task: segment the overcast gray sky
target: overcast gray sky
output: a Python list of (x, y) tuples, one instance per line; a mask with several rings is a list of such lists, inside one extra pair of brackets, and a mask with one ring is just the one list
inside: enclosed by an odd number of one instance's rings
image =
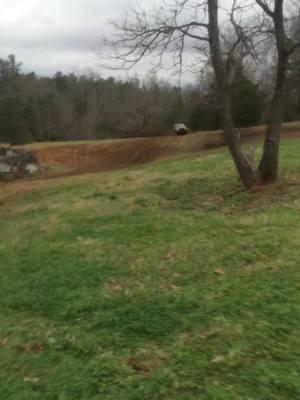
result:
[[(116, 17), (131, 4), (136, 4), (135, 0), (0, 0), (0, 58), (6, 58), (8, 54), (15, 54), (18, 61), (23, 62), (23, 70), (28, 71), (34, 71), (41, 75), (51, 75), (59, 70), (65, 73), (73, 72), (78, 73), (93, 70), (104, 76), (111, 75), (111, 71), (102, 70), (99, 66), (99, 61), (95, 50), (100, 37), (109, 31), (108, 19)], [(140, 4), (149, 4), (148, 0), (139, 0)], [(144, 73), (141, 65), (135, 72)], [(123, 74), (113, 71), (114, 76)]]
[[(18, 61), (23, 63), (23, 70), (27, 72), (33, 71), (40, 75), (52, 75), (59, 70), (65, 73), (85, 73), (89, 71), (94, 71), (105, 77), (112, 75), (120, 77), (137, 74), (145, 76), (151, 61), (147, 60), (136, 67), (131, 72), (111, 71), (101, 68), (99, 59), (96, 50), (102, 36), (109, 34), (111, 28), (108, 21), (118, 17), (132, 5), (152, 8), (154, 4), (162, 5), (164, 0), (0, 0), (0, 58), (5, 58), (10, 54), (16, 55)], [(177, 78), (169, 72), (162, 71), (159, 76), (170, 79), (174, 84), (178, 82)], [(185, 58), (188, 65), (194, 57), (195, 51), (192, 47), (188, 51)], [(182, 78), (186, 82), (194, 80), (195, 76), (187, 72)], [(233, 0), (222, 0), (225, 4)]]

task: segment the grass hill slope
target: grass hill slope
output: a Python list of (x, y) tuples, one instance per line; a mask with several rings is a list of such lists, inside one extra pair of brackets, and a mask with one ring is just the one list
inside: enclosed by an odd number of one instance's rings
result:
[(0, 399), (11, 400), (178, 400), (233, 400), (248, 399), (283, 400), (300, 398), (300, 186), (300, 140), (290, 139), (282, 143), (281, 160), (281, 182), (256, 193), (242, 192), (229, 157), (222, 149), (119, 171), (65, 178), (27, 190), (20, 196), (15, 184), (2, 186), (0, 194)]

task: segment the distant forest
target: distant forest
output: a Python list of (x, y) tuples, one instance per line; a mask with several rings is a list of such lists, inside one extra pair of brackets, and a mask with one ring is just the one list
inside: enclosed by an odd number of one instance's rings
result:
[[(0, 59), (0, 141), (15, 144), (43, 141), (78, 140), (86, 140), (124, 137), (155, 136), (172, 134), (174, 123), (183, 122), (193, 130), (211, 130), (221, 128), (218, 102), (213, 75), (208, 70), (201, 78), (197, 84), (178, 88), (152, 75), (144, 80), (134, 79), (123, 81), (112, 78), (104, 79), (95, 74), (77, 76), (73, 74), (66, 75), (58, 71), (53, 77), (40, 77), (33, 73), (23, 73), (22, 64), (17, 62), (15, 56), (11, 55), (4, 59)], [(231, 86), (234, 104), (236, 125), (241, 127), (256, 125), (265, 121), (270, 88), (273, 84), (272, 73), (272, 65), (270, 65), (262, 78), (254, 79), (242, 65), (237, 65)], [(284, 121), (300, 120), (300, 56), (296, 54), (290, 68)]]

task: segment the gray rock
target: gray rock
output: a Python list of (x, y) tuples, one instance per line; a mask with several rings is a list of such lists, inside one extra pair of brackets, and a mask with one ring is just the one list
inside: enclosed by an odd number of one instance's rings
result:
[(7, 150), (6, 152), (6, 156), (9, 157), (11, 157), (15, 155), (15, 152), (12, 150)]
[(0, 173), (4, 174), (5, 173), (10, 173), (12, 168), (11, 167), (8, 163), (4, 162), (0, 162)]
[(30, 173), (31, 174), (37, 173), (39, 170), (38, 166), (35, 164), (30, 163), (26, 165), (25, 168), (26, 172)]
[(39, 170), (39, 166), (36, 158), (32, 152), (23, 149), (12, 147), (8, 145), (0, 145), (0, 179), (7, 175), (13, 177), (21, 177), (27, 174), (36, 174)]

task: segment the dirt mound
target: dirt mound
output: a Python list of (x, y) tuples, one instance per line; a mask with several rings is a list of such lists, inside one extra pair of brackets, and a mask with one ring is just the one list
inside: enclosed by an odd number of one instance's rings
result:
[(160, 149), (158, 143), (150, 139), (146, 139), (138, 141), (118, 141), (112, 144), (90, 145), (92, 144), (67, 145), (51, 147), (39, 149), (34, 151), (35, 155), (40, 162), (50, 165), (63, 165), (72, 167), (79, 170), (92, 171), (102, 171), (122, 168), (133, 165), (150, 162), (160, 157)]
[[(32, 150), (39, 163), (50, 165), (64, 166), (69, 168), (69, 173), (64, 172), (63, 175), (65, 175), (112, 170), (150, 162), (161, 158), (179, 154), (183, 154), (213, 148), (219, 147), (225, 144), (222, 131), (215, 131), (211, 132), (202, 132), (194, 133), (184, 136), (177, 136), (146, 138), (120, 139), (103, 141), (80, 142), (41, 144), (32, 145), (25, 147)], [(241, 138), (246, 141), (251, 138), (263, 135), (266, 129), (265, 125), (253, 128), (241, 129), (240, 132)], [(291, 123), (283, 125), (283, 136), (300, 137), (300, 123)]]
[(121, 139), (99, 142), (63, 144), (49, 145), (33, 147), (34, 153), (40, 163), (47, 165), (57, 165), (71, 167), (73, 173), (93, 172), (113, 170), (146, 163), (162, 158), (178, 154), (183, 154), (210, 148), (222, 146), (224, 143), (223, 133), (219, 132), (191, 134), (190, 135), (177, 137), (178, 136), (147, 138)]

